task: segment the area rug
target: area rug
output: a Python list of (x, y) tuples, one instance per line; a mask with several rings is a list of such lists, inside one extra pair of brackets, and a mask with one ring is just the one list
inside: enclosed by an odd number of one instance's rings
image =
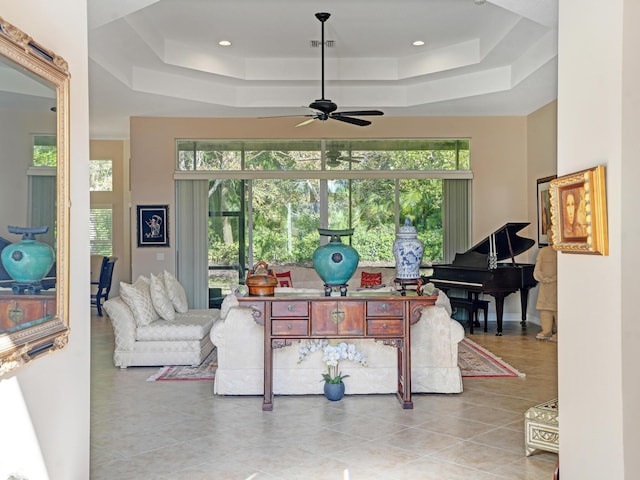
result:
[(146, 379), (148, 381), (213, 381), (215, 377), (215, 372), (217, 368), (217, 350), (214, 348), (212, 352), (207, 356), (199, 366), (166, 366), (161, 368), (153, 375)]
[(462, 377), (471, 378), (491, 378), (522, 377), (526, 376), (498, 357), (468, 338), (464, 338), (458, 345), (458, 365), (461, 369)]
[[(498, 357), (468, 338), (464, 338), (458, 345), (458, 362), (463, 378), (491, 378), (524, 377), (525, 375)], [(215, 348), (199, 366), (166, 366), (159, 369), (156, 373), (149, 377), (146, 381), (214, 381), (217, 365), (217, 352)]]

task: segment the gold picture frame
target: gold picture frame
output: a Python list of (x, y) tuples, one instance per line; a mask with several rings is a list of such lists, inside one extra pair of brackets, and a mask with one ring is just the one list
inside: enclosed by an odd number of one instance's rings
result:
[(605, 168), (602, 164), (593, 168), (560, 177), (551, 181), (550, 186), (551, 217), (552, 227), (552, 244), (554, 249), (563, 252), (608, 255), (608, 238), (605, 177)]
[(548, 246), (551, 234), (551, 217), (550, 194), (550, 184), (552, 180), (556, 179), (556, 175), (545, 177), (537, 180), (537, 198), (538, 242), (539, 247)]
[[(45, 354), (64, 348), (68, 344), (69, 330), (68, 310), (69, 300), (69, 229), (70, 207), (69, 180), (69, 91), (70, 75), (68, 65), (65, 60), (34, 40), (28, 35), (0, 17), (0, 62), (5, 72), (4, 78), (16, 78), (9, 86), (20, 85), (20, 89), (11, 94), (10, 89), (3, 92), (6, 97), (14, 101), (13, 110), (18, 111), (20, 107), (28, 109), (29, 117), (54, 115), (56, 144), (55, 190), (51, 193), (55, 198), (54, 212), (55, 222), (52, 229), (55, 233), (55, 286), (42, 292), (27, 295), (23, 292), (16, 294), (12, 287), (21, 286), (9, 283), (10, 289), (3, 285), (0, 289), (0, 302), (6, 313), (0, 322), (0, 377)], [(26, 193), (24, 198), (2, 198), (4, 202), (10, 202), (14, 205), (29, 202)], [(28, 182), (22, 178), (9, 177), (13, 183)], [(4, 162), (17, 162), (21, 160), (8, 155)], [(14, 140), (19, 143), (23, 141), (21, 137)]]

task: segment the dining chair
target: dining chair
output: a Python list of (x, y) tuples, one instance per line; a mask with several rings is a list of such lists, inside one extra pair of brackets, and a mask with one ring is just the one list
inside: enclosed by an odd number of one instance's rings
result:
[(97, 307), (98, 316), (102, 317), (102, 305), (109, 297), (111, 286), (114, 267), (117, 257), (112, 256), (107, 258), (106, 256), (102, 259), (98, 281), (91, 281), (91, 305)]

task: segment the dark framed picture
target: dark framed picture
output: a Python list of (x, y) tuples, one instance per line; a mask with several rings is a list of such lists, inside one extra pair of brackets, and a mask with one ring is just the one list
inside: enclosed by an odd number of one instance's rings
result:
[(549, 244), (549, 238), (551, 234), (551, 217), (550, 194), (550, 182), (555, 179), (556, 175), (545, 177), (537, 180), (537, 201), (538, 235), (538, 245), (541, 247), (545, 246)]
[(560, 251), (570, 253), (586, 253), (604, 255), (608, 255), (608, 237), (605, 174), (605, 167), (601, 165), (596, 167), (552, 180), (550, 186), (552, 233), (553, 248)]
[(137, 205), (137, 247), (169, 247), (168, 217), (168, 205)]

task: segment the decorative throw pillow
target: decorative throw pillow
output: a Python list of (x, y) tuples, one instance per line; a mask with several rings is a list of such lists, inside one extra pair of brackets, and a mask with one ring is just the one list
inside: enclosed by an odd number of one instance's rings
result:
[(172, 303), (176, 312), (181, 313), (186, 313), (188, 310), (188, 303), (185, 290), (172, 273), (165, 270), (164, 273), (164, 283), (168, 296)]
[(168, 321), (173, 321), (176, 317), (176, 313), (172, 302), (167, 293), (162, 274), (157, 276), (153, 274), (150, 274), (150, 293), (153, 306), (160, 317)]
[(361, 288), (378, 286), (382, 284), (382, 273), (374, 273), (362, 272), (361, 277)]
[(120, 282), (120, 294), (122, 298), (134, 315), (138, 326), (145, 326), (158, 319), (159, 317), (152, 303), (150, 291), (150, 280), (140, 275), (137, 280), (132, 284)]
[(276, 273), (278, 272), (275, 273), (276, 277), (277, 278), (279, 283), (278, 286), (281, 287), (293, 287), (293, 285), (290, 271), (285, 271), (287, 272)]

